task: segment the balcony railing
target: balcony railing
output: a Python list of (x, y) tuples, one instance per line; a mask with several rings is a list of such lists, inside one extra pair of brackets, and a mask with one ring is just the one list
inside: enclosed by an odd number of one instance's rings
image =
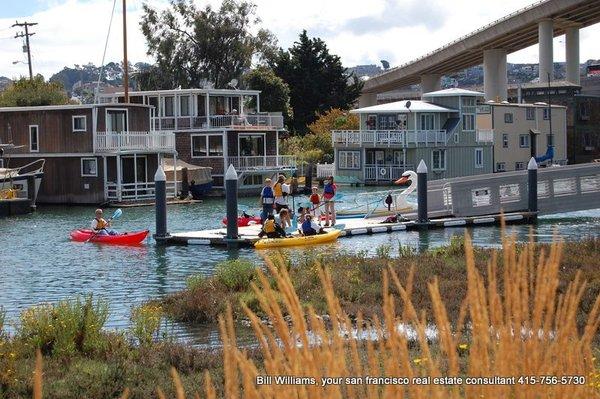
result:
[(94, 137), (94, 152), (111, 152), (134, 151), (144, 151), (157, 152), (161, 151), (170, 152), (175, 150), (175, 136), (172, 132), (142, 131), (130, 131), (126, 132), (97, 132)]
[(316, 167), (317, 173), (316, 171), (317, 178), (326, 178), (330, 176), (334, 176), (335, 174), (335, 164), (331, 163), (333, 164), (317, 164)]
[(296, 168), (296, 160), (294, 156), (286, 155), (281, 155), (279, 156), (252, 156), (230, 157), (227, 158), (227, 165), (231, 164), (235, 167), (237, 171), (266, 170), (285, 169)]
[(180, 130), (203, 129), (221, 129), (225, 128), (232, 129), (252, 130), (257, 129), (279, 129), (283, 128), (283, 116), (279, 114), (252, 114), (250, 115), (224, 115), (202, 116), (183, 116), (153, 117), (152, 122), (154, 129), (159, 130)]
[(411, 146), (441, 146), (447, 144), (448, 136), (446, 130), (350, 130), (343, 130), (339, 131), (333, 131), (332, 139), (334, 144), (343, 145), (355, 145), (360, 146), (365, 145), (394, 146), (408, 147)]
[[(150, 200), (155, 199), (155, 182), (122, 183), (120, 186), (114, 182), (107, 182), (105, 185), (105, 199), (108, 201), (118, 201), (145, 200)], [(175, 197), (177, 193), (175, 183), (171, 181), (166, 181), (166, 187), (167, 195), (170, 197)]]
[(493, 132), (494, 133), (492, 129), (478, 129), (476, 132), (476, 141), (479, 143), (493, 143), (494, 136)]
[(364, 170), (364, 181), (393, 181), (399, 179), (405, 171), (412, 170), (414, 171), (414, 165), (410, 164), (402, 165), (370, 165), (366, 164)]

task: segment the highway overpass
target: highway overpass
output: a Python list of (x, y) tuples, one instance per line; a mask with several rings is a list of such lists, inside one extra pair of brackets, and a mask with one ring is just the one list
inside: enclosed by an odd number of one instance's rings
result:
[(417, 59), (366, 80), (359, 102), (360, 107), (376, 104), (376, 95), (413, 84), (421, 83), (423, 92), (438, 90), (441, 86), (441, 76), (457, 72), (472, 66), (484, 64), (484, 89), (486, 100), (506, 100), (507, 92), (506, 58), (508, 54), (539, 43), (539, 77), (542, 82), (548, 81), (548, 76), (553, 80), (553, 45), (552, 40), (554, 36), (566, 35), (566, 80), (579, 85), (579, 29), (600, 22), (600, 0), (543, 0), (526, 7), (460, 38)]

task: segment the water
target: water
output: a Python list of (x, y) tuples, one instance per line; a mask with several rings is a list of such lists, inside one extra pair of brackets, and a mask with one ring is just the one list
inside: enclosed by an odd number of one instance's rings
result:
[[(93, 207), (42, 206), (34, 214), (0, 219), (0, 304), (6, 309), (8, 322), (14, 325), (22, 309), (44, 302), (51, 302), (81, 294), (92, 293), (109, 301), (111, 311), (107, 326), (118, 329), (127, 327), (131, 308), (150, 298), (156, 298), (184, 288), (186, 277), (198, 273), (210, 275), (218, 263), (229, 258), (244, 257), (258, 261), (259, 257), (253, 249), (246, 248), (231, 252), (223, 249), (201, 246), (157, 247), (151, 243), (138, 247), (122, 247), (69, 242), (68, 233), (74, 228), (87, 226), (93, 217)], [(401, 244), (423, 249), (447, 244), (452, 234), (463, 234), (464, 228), (457, 227), (426, 232), (410, 231), (340, 239), (337, 243), (310, 249), (317, 251), (362, 251), (375, 256), (377, 246), (388, 245), (393, 255)], [(555, 231), (565, 239), (579, 239), (584, 236), (600, 236), (600, 209), (539, 218), (537, 226), (519, 225), (509, 226), (509, 231), (515, 232), (520, 240), (527, 240), (531, 227), (534, 238), (541, 242), (550, 242)], [(198, 230), (218, 227), (225, 212), (223, 199), (209, 199), (201, 204), (179, 205), (169, 206), (168, 222), (170, 231)], [(113, 226), (120, 231), (131, 231), (154, 227), (154, 212), (152, 207), (123, 208), (123, 215)], [(210, 346), (218, 343), (218, 335), (213, 326), (188, 326), (174, 325), (174, 331), (178, 336), (197, 345)], [(475, 243), (484, 246), (497, 246), (500, 241), (500, 229), (495, 226), (477, 228), (471, 232)], [(242, 198), (241, 203), (252, 208), (257, 208), (258, 198)], [(291, 251), (304, 251), (308, 249), (291, 249)], [(352, 190), (344, 188), (345, 193)], [(109, 208), (106, 213), (113, 214)]]

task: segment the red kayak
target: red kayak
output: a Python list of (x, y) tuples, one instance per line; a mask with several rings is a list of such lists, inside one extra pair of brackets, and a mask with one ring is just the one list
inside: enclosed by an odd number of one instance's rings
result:
[(86, 242), (89, 238), (90, 242), (119, 245), (133, 245), (140, 244), (147, 236), (150, 230), (146, 230), (137, 232), (124, 233), (116, 235), (98, 235), (94, 236), (94, 232), (90, 230), (79, 229), (71, 232), (70, 235), (71, 240), (79, 242)]
[[(247, 226), (254, 224), (261, 224), (261, 218), (258, 216), (247, 217), (239, 216), (237, 220), (237, 223), (238, 227), (242, 227)], [(225, 226), (227, 223), (227, 218), (222, 218), (222, 222)]]

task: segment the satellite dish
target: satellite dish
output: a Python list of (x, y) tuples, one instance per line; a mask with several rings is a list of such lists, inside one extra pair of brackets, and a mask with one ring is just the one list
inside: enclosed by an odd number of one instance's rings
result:
[(390, 65), (388, 61), (386, 60), (382, 60), (380, 61), (385, 71), (386, 70), (390, 68)]
[(410, 111), (411, 102), (409, 99), (407, 102), (406, 100), (405, 106), (410, 113)]
[(228, 84), (228, 86), (234, 89), (237, 89), (238, 81), (238, 80), (234, 78), (234, 79), (231, 80)]

